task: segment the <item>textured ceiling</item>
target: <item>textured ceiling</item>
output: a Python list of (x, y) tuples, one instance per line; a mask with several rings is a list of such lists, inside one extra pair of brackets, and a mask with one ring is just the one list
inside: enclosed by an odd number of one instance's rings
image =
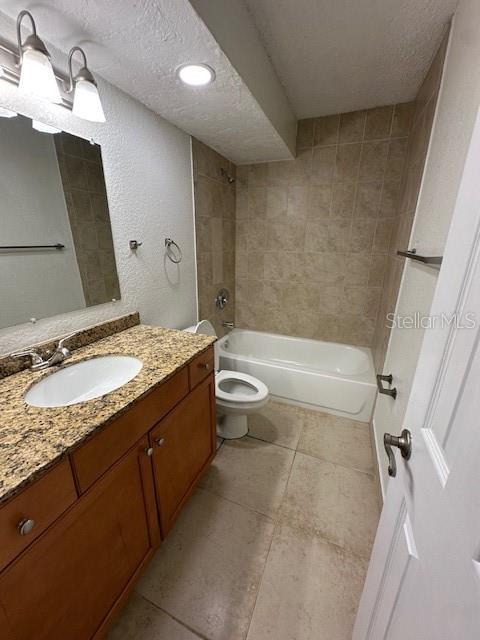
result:
[[(179, 127), (215, 148), (234, 162), (241, 163), (291, 158), (290, 152), (242, 80), (187, 0), (32, 0), (2, 0), (0, 10), (14, 18), (22, 8), (30, 9), (36, 20), (39, 35), (66, 52), (76, 43), (85, 48), (91, 69)], [(207, 88), (195, 89), (186, 87), (177, 80), (175, 70), (181, 63), (199, 61), (210, 64), (216, 71), (217, 81)], [(15, 36), (13, 32), (0, 35), (13, 42)]]
[(299, 119), (407, 101), (414, 97), (424, 77), (448, 21), (458, 4), (458, 0), (245, 0), (293, 108)]

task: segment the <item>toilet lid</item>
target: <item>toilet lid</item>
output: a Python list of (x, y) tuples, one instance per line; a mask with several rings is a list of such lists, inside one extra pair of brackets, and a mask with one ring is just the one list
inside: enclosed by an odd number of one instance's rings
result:
[(269, 394), (267, 386), (262, 382), (254, 377), (244, 373), (225, 370), (223, 370), (216, 374), (215, 383), (216, 381), (216, 397), (221, 400), (233, 402), (244, 402), (248, 403), (261, 401), (267, 398)]

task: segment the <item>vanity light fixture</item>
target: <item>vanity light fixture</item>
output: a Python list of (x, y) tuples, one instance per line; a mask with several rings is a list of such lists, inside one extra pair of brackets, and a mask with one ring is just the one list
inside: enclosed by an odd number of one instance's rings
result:
[[(62, 99), (60, 94), (48, 51), (44, 43), (38, 36), (36, 32), (36, 26), (32, 14), (24, 9), (18, 16), (17, 21), (17, 37), (20, 74), (19, 88), (26, 91), (43, 97), (54, 103), (61, 103)], [(21, 29), (22, 20), (27, 16), (31, 23), (33, 33), (29, 35), (22, 44)]]
[[(80, 118), (95, 122), (105, 122), (105, 117), (95, 79), (93, 75), (87, 67), (87, 60), (85, 52), (80, 47), (76, 46), (70, 50), (68, 59), (69, 77), (69, 87), (66, 89), (68, 93), (74, 93), (73, 102), (73, 113)], [(76, 52), (80, 53), (83, 59), (83, 65), (74, 77), (73, 73), (72, 63), (73, 57)]]
[(17, 116), (18, 114), (14, 111), (1, 107), (0, 108), (0, 117), (5, 118), (12, 118)]
[(53, 134), (60, 133), (62, 129), (59, 129), (50, 125), (41, 122), (36, 120), (32, 120), (32, 127), (36, 130), (43, 133), (48, 133)]
[(212, 83), (215, 79), (216, 75), (214, 70), (209, 65), (202, 63), (196, 63), (194, 64), (185, 64), (179, 67), (177, 71), (177, 74), (181, 81), (187, 85), (196, 87), (205, 86)]
[[(56, 103), (70, 110), (79, 117), (94, 122), (105, 122), (105, 117), (95, 79), (87, 66), (87, 61), (85, 53), (80, 47), (76, 46), (71, 49), (68, 58), (68, 73), (64, 74), (54, 70), (51, 63), (49, 53), (44, 43), (37, 34), (35, 21), (31, 13), (24, 9), (18, 16), (16, 26), (17, 42), (15, 46), (0, 41), (0, 81), (6, 81), (32, 94), (48, 98), (52, 103)], [(74, 76), (72, 66), (72, 58), (77, 51), (82, 55), (83, 65)], [(21, 29), (25, 18), (30, 20), (32, 32), (23, 42)]]

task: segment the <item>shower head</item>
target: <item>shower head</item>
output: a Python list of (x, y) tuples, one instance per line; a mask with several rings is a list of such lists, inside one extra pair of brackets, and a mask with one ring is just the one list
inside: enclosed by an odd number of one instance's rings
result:
[(232, 184), (236, 181), (234, 177), (233, 177), (223, 168), (221, 168), (221, 175), (227, 180), (228, 184)]

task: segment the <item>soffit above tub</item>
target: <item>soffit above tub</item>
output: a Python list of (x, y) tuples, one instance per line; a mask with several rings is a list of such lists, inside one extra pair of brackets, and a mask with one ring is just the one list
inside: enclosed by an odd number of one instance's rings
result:
[(403, 102), (414, 98), (424, 78), (449, 21), (457, 6), (457, 0), (245, 0), (277, 73), (296, 114), (299, 119)]
[[(87, 54), (90, 69), (144, 104), (158, 114), (215, 149), (237, 164), (292, 158), (292, 144), (288, 144), (271, 121), (201, 19), (187, 0), (139, 0), (135, 2), (80, 2), (76, 0), (46, 0), (40, 4), (23, 0), (4, 0), (0, 10), (14, 20), (21, 9), (29, 9), (34, 15), (39, 35), (59, 49), (67, 51), (75, 44), (82, 46)], [(185, 62), (201, 62), (209, 64), (216, 70), (216, 82), (206, 88), (194, 89), (183, 85), (176, 76), (176, 69)], [(12, 23), (12, 32), (0, 34), (2, 38), (14, 43), (15, 33)]]

